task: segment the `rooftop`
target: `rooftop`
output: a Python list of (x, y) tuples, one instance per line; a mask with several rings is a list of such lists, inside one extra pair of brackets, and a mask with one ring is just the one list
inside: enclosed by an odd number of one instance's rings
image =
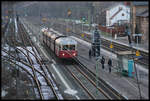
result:
[(136, 16), (147, 17), (149, 16), (149, 12), (147, 8), (146, 10), (145, 10), (142, 12), (137, 13)]
[(148, 6), (148, 1), (142, 1), (144, 2), (139, 1), (141, 2), (135, 1), (133, 1), (133, 5), (138, 6)]

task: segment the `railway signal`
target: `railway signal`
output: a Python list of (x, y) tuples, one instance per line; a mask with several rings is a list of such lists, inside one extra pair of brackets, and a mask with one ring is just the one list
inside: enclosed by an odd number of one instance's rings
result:
[(97, 29), (97, 27), (93, 34), (92, 46), (92, 50), (94, 54), (94, 56), (99, 57), (100, 55), (100, 34)]

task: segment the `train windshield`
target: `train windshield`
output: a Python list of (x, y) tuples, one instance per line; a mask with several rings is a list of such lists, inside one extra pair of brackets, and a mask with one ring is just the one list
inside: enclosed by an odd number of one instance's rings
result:
[(63, 50), (75, 50), (75, 45), (63, 45)]

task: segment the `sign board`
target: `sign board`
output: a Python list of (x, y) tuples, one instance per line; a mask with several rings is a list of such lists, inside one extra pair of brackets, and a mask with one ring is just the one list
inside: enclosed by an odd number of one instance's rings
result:
[(118, 51), (117, 53), (120, 55), (124, 55), (131, 54), (135, 54), (135, 52), (132, 53), (132, 51)]
[(81, 36), (84, 37), (84, 33), (82, 33)]
[(140, 56), (140, 53), (137, 49), (136, 54), (136, 56)]
[(110, 44), (110, 48), (113, 48), (114, 47), (112, 43)]
[(142, 36), (142, 34), (133, 34), (133, 36)]

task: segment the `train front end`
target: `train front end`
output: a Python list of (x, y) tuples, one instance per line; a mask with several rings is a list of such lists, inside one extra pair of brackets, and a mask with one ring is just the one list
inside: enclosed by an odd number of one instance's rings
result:
[(58, 55), (59, 58), (69, 59), (73, 58), (77, 56), (77, 42), (71, 38), (69, 37), (65, 38), (61, 38), (60, 44), (59, 48), (60, 46), (59, 50)]

